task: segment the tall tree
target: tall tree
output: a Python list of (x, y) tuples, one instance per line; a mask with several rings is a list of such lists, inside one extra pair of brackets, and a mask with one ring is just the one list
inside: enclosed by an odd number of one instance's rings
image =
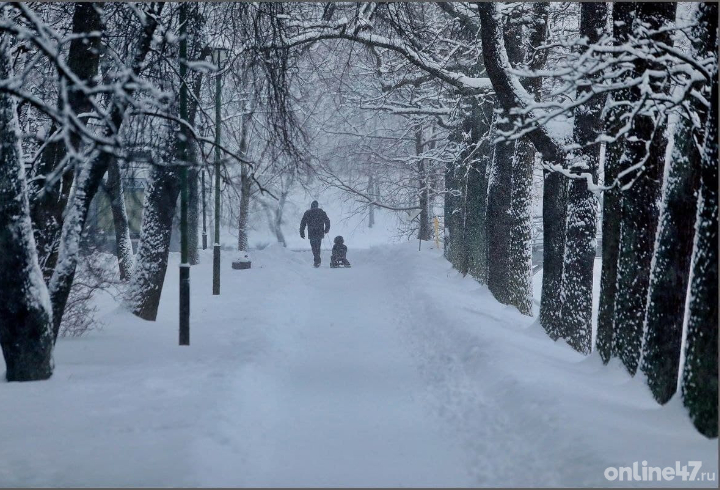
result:
[[(516, 144), (512, 162), (512, 180), (510, 214), (511, 224), (510, 228), (508, 286), (511, 304), (517, 307), (521, 313), (528, 315), (532, 314), (532, 203), (533, 171), (536, 153), (534, 145), (528, 138), (522, 138)], [(524, 53), (519, 52), (515, 55), (511, 49), (508, 55), (519, 58), (523, 57), (523, 63), (530, 71), (537, 71), (544, 67), (547, 54), (546, 50), (536, 48), (545, 44), (548, 18), (548, 3), (536, 2), (531, 5), (523, 5), (522, 12), (530, 11), (532, 20), (517, 27), (517, 32), (526, 32), (521, 38), (512, 39), (519, 46), (524, 46)], [(530, 78), (521, 82), (537, 102), (541, 99), (542, 78)]]
[[(617, 287), (617, 267), (620, 233), (620, 224), (622, 209), (620, 205), (620, 190), (616, 187), (604, 191), (603, 200), (602, 227), (602, 263), (600, 293), (597, 327), (596, 348), (603, 362), (607, 363), (613, 354), (612, 350), (615, 322), (615, 298)], [(629, 41), (636, 12), (636, 2), (618, 2), (612, 4), (613, 37), (614, 45), (619, 47)], [(606, 144), (606, 153), (604, 165), (604, 179), (606, 183), (612, 183), (616, 181), (621, 168), (620, 162), (624, 148), (622, 139)], [(619, 110), (609, 112), (608, 132), (616, 135), (624, 123), (619, 116)], [(623, 88), (612, 95), (612, 101), (630, 100), (631, 95), (629, 89)]]
[[(712, 87), (700, 173), (700, 198), (696, 232), (697, 236), (694, 254), (690, 292), (685, 359), (682, 384), (683, 401), (696, 428), (707, 437), (718, 437), (718, 96), (719, 98), (717, 60), (711, 73)], [(701, 3), (699, 19), (701, 23), (707, 25), (710, 31), (716, 32), (718, 27), (718, 16), (717, 3)], [(717, 43), (712, 44), (714, 51)]]
[[(665, 133), (666, 115), (659, 111), (652, 113), (650, 109), (644, 109), (634, 118), (621, 162), (626, 166), (641, 165), (640, 173), (622, 181), (623, 188), (617, 275), (617, 290), (615, 294), (615, 334), (613, 340), (613, 349), (631, 374), (635, 374), (639, 361), (652, 259), (659, 212), (658, 204), (660, 197), (667, 141)], [(634, 33), (670, 47), (673, 43), (669, 28), (675, 20), (676, 3), (639, 3)], [(660, 62), (637, 56), (633, 62), (634, 76), (647, 77), (650, 70), (662, 70)], [(650, 77), (650, 87), (656, 94), (668, 89), (662, 85), (664, 80), (658, 81)], [(645, 87), (634, 85), (631, 89), (632, 100), (641, 101)]]
[(125, 194), (119, 166), (117, 161), (115, 159), (108, 165), (107, 176), (106, 190), (109, 197), (115, 233), (116, 245), (116, 253), (118, 260), (118, 266), (121, 280), (129, 280), (131, 276), (134, 263), (133, 251), (131, 239), (125, 199)]
[[(28, 381), (48, 379), (53, 373), (52, 351), (54, 342), (52, 327), (52, 312), (47, 290), (38, 261), (35, 241), (33, 237), (24, 164), (19, 140), (20, 130), (17, 120), (15, 102), (7, 92), (0, 91), (0, 251), (0, 282), (3, 286), (3, 296), (0, 302), (0, 342), (6, 366), (6, 377), (8, 381)], [(10, 35), (0, 33), (0, 80), (7, 80), (11, 77)], [(0, 7), (0, 14), (5, 15), (2, 11), (10, 7)]]
[[(73, 126), (69, 125), (65, 128), (59, 128), (57, 124), (53, 124), (49, 132), (51, 136), (61, 129), (70, 133), (68, 139), (62, 138), (49, 141), (40, 156), (40, 161), (33, 167), (33, 184), (30, 190), (32, 194), (31, 211), (40, 261), (46, 280), (50, 279), (58, 259), (58, 244), (63, 223), (63, 212), (68, 201), (73, 181), (73, 167), (77, 162), (73, 155), (81, 152), (81, 138)], [(101, 52), (102, 12), (102, 4), (90, 2), (76, 2), (73, 6), (72, 29), (74, 37), (71, 41), (66, 62), (69, 70), (87, 87), (95, 86)], [(88, 114), (94, 109), (90, 99), (84, 89), (65, 77), (60, 78), (61, 85), (58, 103), (60, 110), (67, 110), (74, 114)], [(56, 180), (48, 177), (61, 170), (61, 178)], [(80, 121), (84, 124), (88, 121), (87, 116), (81, 116)], [(68, 145), (72, 147), (73, 152), (68, 152)]]
[[(467, 255), (467, 249), (465, 245), (465, 210), (466, 182), (463, 161), (466, 156), (461, 156), (455, 161), (449, 161), (446, 165), (445, 173), (444, 222), (445, 233), (444, 240), (444, 255), (456, 269), (464, 275), (468, 272)], [(458, 138), (458, 130), (453, 137)]]
[(492, 159), (492, 144), (491, 140), (492, 128), (492, 105), (488, 102), (472, 100), (470, 116), (466, 118), (464, 131), (469, 137), (468, 147), (467, 194), (466, 207), (467, 211), (465, 240), (468, 260), (468, 272), (482, 284), (487, 284), (488, 276), (488, 245), (486, 209), (487, 205), (487, 172)]
[[(60, 239), (58, 262), (48, 285), (53, 311), (53, 328), (56, 339), (59, 332), (60, 325), (75, 274), (81, 237), (87, 217), (90, 205), (110, 164), (115, 158), (115, 153), (103, 149), (93, 158), (81, 163), (76, 173), (75, 183), (69, 201)], [(163, 4), (155, 4), (148, 6), (149, 14), (142, 27), (142, 31), (131, 52), (130, 69), (123, 73), (119, 85), (125, 86), (128, 80), (140, 73), (144, 67), (158, 23)], [(125, 113), (134, 90), (131, 85), (125, 87), (124, 93), (114, 95), (111, 99), (111, 107), (102, 131), (106, 139), (116, 138), (125, 119)]]
[[(238, 250), (243, 251), (247, 251), (249, 247), (248, 242), (248, 222), (249, 210), (252, 187), (252, 180), (250, 176), (250, 168), (246, 165), (242, 165), (240, 180), (240, 207), (238, 215)], [(242, 158), (247, 158), (248, 148), (248, 140), (250, 129), (250, 124), (252, 117), (252, 111), (243, 114), (241, 133), (239, 145), (239, 151)]]
[[(656, 400), (662, 404), (670, 400), (677, 388), (683, 328), (692, 252), (695, 235), (695, 223), (688, 217), (696, 215), (703, 142), (707, 111), (704, 105), (695, 101), (690, 101), (689, 114), (677, 114), (674, 126), (674, 142), (665, 171), (663, 196), (649, 287), (647, 313), (645, 321), (641, 369), (646, 374), (649, 386)], [(694, 58), (701, 59), (716, 46), (716, 28), (701, 20), (693, 32), (691, 51)], [(707, 4), (704, 8), (717, 10), (717, 4)], [(709, 91), (703, 95), (710, 100)], [(711, 16), (717, 17), (717, 11)]]
[(159, 165), (153, 165), (144, 198), (140, 243), (137, 252), (135, 269), (130, 283), (129, 298), (130, 307), (133, 313), (143, 319), (155, 321), (168, 261), (168, 256), (172, 227), (172, 223), (180, 190), (177, 172), (173, 169)]
[[(488, 286), (494, 297), (503, 304), (514, 304), (516, 299), (513, 289), (513, 281), (518, 258), (511, 254), (513, 225), (516, 225), (517, 213), (513, 214), (513, 206), (514, 176), (517, 184), (517, 176), (512, 173), (518, 170), (517, 161), (522, 168), (524, 161), (517, 159), (516, 147), (519, 143), (515, 140), (503, 140), (496, 143), (488, 185), (487, 224), (487, 232), (489, 237), (488, 250)], [(517, 64), (522, 62), (525, 54), (523, 39), (523, 27), (522, 16), (509, 16), (506, 20), (505, 35), (495, 41), (504, 45), (509, 63)], [(512, 123), (506, 120), (496, 124), (499, 134), (508, 133), (512, 128)]]
[(424, 133), (422, 125), (417, 125), (415, 129), (415, 147), (417, 158), (418, 191), (420, 212), (418, 216), (419, 221), (418, 240), (431, 240), (431, 229), (429, 215), (429, 199), (428, 176), (425, 159), (422, 157), (425, 145), (424, 137)]
[[(561, 334), (573, 348), (585, 354), (589, 354), (592, 346), (592, 300), (594, 259), (596, 254), (596, 241), (598, 196), (589, 189), (587, 179), (571, 179), (568, 186), (565, 248), (561, 291)], [(580, 149), (574, 164), (570, 168), (572, 172), (589, 174), (593, 181), (597, 180), (600, 156), (600, 144), (596, 141), (602, 130), (602, 110), (605, 102), (604, 97), (598, 96), (593, 97), (588, 86), (580, 86), (576, 97), (580, 99), (589, 98), (584, 104), (576, 110), (574, 126), (574, 138)], [(607, 19), (607, 5), (603, 3), (587, 2), (580, 5), (580, 35), (587, 40), (588, 46), (600, 41)]]
[[(488, 181), (486, 217), (486, 227), (488, 239), (488, 288), (496, 299), (502, 303), (509, 304), (512, 300), (509, 290), (509, 256), (511, 225), (509, 218), (511, 199), (513, 159), (516, 142), (503, 140), (495, 144)], [(507, 131), (512, 127), (506, 122), (495, 122), (498, 131)]]

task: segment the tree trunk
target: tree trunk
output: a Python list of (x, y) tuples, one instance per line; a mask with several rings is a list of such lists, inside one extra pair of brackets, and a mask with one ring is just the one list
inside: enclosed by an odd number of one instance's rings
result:
[[(75, 273), (81, 237), (91, 202), (111, 161), (115, 158), (114, 154), (102, 151), (95, 159), (84, 163), (76, 174), (75, 184), (69, 203), (60, 238), (57, 265), (49, 282), (48, 287), (53, 310), (53, 329), (56, 340)], [(149, 50), (157, 25), (157, 20), (163, 6), (156, 4), (151, 8), (155, 15), (147, 17), (151, 19), (143, 26), (143, 33), (135, 47), (131, 70), (136, 74), (142, 65)], [(127, 99), (132, 93), (132, 89), (126, 89), (126, 93), (114, 101), (109, 117), (111, 122), (105, 126), (104, 133), (107, 138), (115, 136), (120, 129), (123, 122), (128, 101)]]
[[(199, 255), (198, 251), (200, 222), (199, 209), (200, 199), (199, 176), (199, 170), (196, 165), (188, 169), (188, 210), (187, 217), (188, 227), (187, 231), (188, 263), (195, 266), (199, 261)], [(196, 163), (195, 159), (191, 156), (191, 162)], [(191, 155), (196, 152), (190, 150)], [(191, 142), (190, 146), (194, 146)]]
[[(488, 272), (488, 287), (499, 302), (516, 306), (523, 313), (528, 314), (531, 308), (530, 281), (531, 268), (530, 215), (528, 198), (532, 182), (532, 164), (534, 157), (534, 149), (523, 140), (516, 141), (496, 143), (493, 168), (488, 186), (487, 231), (489, 237)], [(508, 23), (503, 39), (507, 52), (508, 60), (515, 64), (522, 62), (525, 55), (521, 23)], [(497, 125), (501, 132), (512, 129), (512, 122)]]
[[(568, 190), (568, 201), (564, 260), (561, 293), (561, 333), (571, 347), (584, 354), (590, 354), (592, 346), (592, 313), (593, 271), (596, 252), (596, 244), (598, 197), (588, 187), (587, 181), (583, 179), (570, 179)], [(589, 173), (594, 181), (597, 180), (600, 156), (600, 145), (593, 143), (602, 130), (601, 112), (605, 103), (605, 97), (593, 97), (582, 109), (578, 109), (575, 115), (574, 140), (582, 147), (578, 152), (581, 160), (571, 166), (571, 170), (577, 173)], [(599, 42), (606, 24), (607, 5), (603, 3), (582, 3), (581, 7), (580, 26), (580, 35), (586, 37), (590, 44)], [(588, 88), (582, 87), (577, 91), (580, 97), (585, 96)]]
[(248, 173), (248, 172), (244, 166), (241, 172), (241, 196), (238, 223), (239, 228), (238, 241), (238, 250), (247, 251), (248, 249), (248, 220), (251, 188), (252, 182)]
[[(529, 138), (522, 138), (516, 144), (512, 164), (512, 183), (510, 207), (510, 235), (508, 285), (511, 304), (517, 307), (520, 312), (530, 316), (532, 312), (532, 203), (533, 171), (536, 150)], [(517, 49), (508, 51), (509, 60), (514, 62), (513, 57), (517, 58), (516, 62), (524, 61), (532, 72), (543, 68), (546, 60), (546, 50), (535, 51), (526, 47), (526, 43), (531, 48), (545, 44), (548, 7), (547, 3), (537, 2), (530, 5), (532, 21), (527, 24), (527, 36), (523, 36), (520, 25), (510, 32), (506, 41), (516, 45)], [(523, 85), (536, 100), (540, 100), (542, 85), (540, 77), (523, 81)]]
[(430, 240), (432, 237), (429, 216), (429, 205), (428, 178), (425, 159), (419, 158), (422, 154), (424, 145), (422, 140), (423, 134), (422, 127), (418, 125), (415, 132), (415, 138), (416, 154), (418, 157), (418, 162), (417, 167), (419, 183), (419, 205), (420, 206), (418, 240)]
[[(238, 223), (238, 249), (242, 251), (247, 251), (249, 246), (248, 243), (248, 221), (252, 181), (249, 171), (249, 166), (243, 165), (241, 169), (241, 196)], [(247, 157), (247, 143), (250, 126), (250, 122), (252, 118), (252, 112), (244, 114), (242, 124), (242, 130), (239, 148), (240, 153), (243, 157)]]
[(675, 143), (665, 179), (665, 189), (649, 287), (648, 306), (645, 328), (641, 369), (647, 376), (649, 386), (656, 400), (662, 404), (666, 403), (676, 391), (690, 266), (695, 230), (693, 221), (688, 218), (697, 214), (697, 191), (699, 184), (700, 153), (697, 149), (689, 122), (677, 121), (678, 129), (675, 133)]
[(508, 254), (508, 304), (516, 306), (521, 314), (532, 315), (532, 177), (535, 149), (530, 141), (523, 138), (516, 143), (515, 150), (512, 160), (512, 186), (509, 212), (510, 226), (510, 234)]
[(129, 300), (132, 312), (143, 319), (154, 321), (156, 318), (165, 275), (167, 267), (172, 224), (180, 190), (178, 177), (175, 171), (162, 166), (153, 166), (150, 178), (145, 194), (140, 243), (136, 259), (136, 264), (130, 287)]
[(487, 202), (487, 169), (492, 160), (492, 106), (488, 104), (478, 105), (473, 100), (471, 117), (468, 118), (465, 132), (470, 134), (469, 156), (470, 160), (467, 175), (467, 216), (465, 226), (466, 231), (465, 235), (468, 263), (468, 272), (482, 284), (487, 284), (488, 278), (488, 239), (486, 230), (487, 222), (486, 210)]
[[(465, 179), (458, 162), (447, 162), (445, 174), (444, 219), (444, 255), (456, 269), (464, 275), (467, 273), (467, 250), (463, 244), (465, 240)], [(465, 158), (461, 156), (460, 161)]]
[[(25, 171), (19, 139), (20, 130), (16, 115), (15, 103), (9, 94), (0, 92), (0, 248), (0, 327), (0, 342), (6, 366), (6, 380), (11, 381), (28, 381), (48, 379), (53, 372), (52, 351), (54, 341), (52, 327), (52, 312), (47, 290), (38, 261), (36, 246), (32, 231)], [(9, 80), (11, 63), (6, 35), (0, 35), (0, 79)]]
[(107, 176), (107, 184), (106, 189), (109, 197), (115, 231), (116, 245), (116, 252), (120, 274), (120, 278), (125, 281), (130, 279), (134, 262), (132, 244), (130, 236), (129, 225), (126, 209), (125, 195), (119, 168), (117, 161), (113, 159), (108, 167)]
[[(711, 75), (712, 85), (709, 114), (700, 170), (700, 197), (691, 283), (685, 357), (682, 386), (683, 401), (696, 428), (707, 437), (718, 437), (718, 139), (718, 83), (717, 64)], [(715, 33), (718, 26), (718, 15), (717, 4), (705, 3), (700, 6), (699, 20)]]
[[(371, 228), (374, 226), (375, 220), (374, 206), (371, 202), (368, 207), (368, 227)], [(376, 199), (376, 196), (374, 196), (374, 180), (373, 175), (371, 172), (368, 179), (368, 196), (372, 199)]]
[[(637, 369), (640, 354), (651, 266), (659, 212), (658, 205), (660, 197), (667, 141), (664, 131), (664, 120), (658, 127), (649, 116), (638, 115), (634, 121), (629, 140), (626, 145), (624, 161), (632, 165), (647, 157), (644, 171), (622, 195), (622, 212), (618, 261), (618, 274), (615, 304), (616, 330), (613, 347), (630, 374), (634, 375)], [(675, 3), (639, 3), (637, 9), (639, 22), (648, 25), (651, 30), (666, 28), (674, 21), (676, 8)], [(647, 70), (663, 69), (638, 58), (634, 63), (634, 70), (639, 76)], [(656, 40), (672, 45), (672, 39), (669, 30), (652, 36)], [(633, 100), (641, 100), (641, 87), (632, 87)], [(649, 142), (649, 149), (646, 156), (646, 146)]]
[[(641, 369), (646, 374), (649, 386), (656, 400), (662, 405), (671, 399), (677, 388), (683, 325), (695, 230), (694, 223), (688, 217), (697, 215), (697, 196), (702, 158), (701, 148), (704, 138), (701, 129), (695, 129), (690, 121), (679, 117), (676, 121), (673, 149), (666, 170), (664, 194), (649, 287), (647, 315), (645, 321)], [(701, 15), (709, 13), (715, 19), (714, 26), (706, 20), (701, 22), (694, 32), (693, 54), (699, 58), (716, 46), (717, 4), (702, 4)], [(705, 128), (707, 115), (705, 107), (694, 103), (693, 108), (701, 118), (699, 128)], [(711, 93), (703, 93), (708, 98)]]
[[(515, 141), (503, 141), (495, 144), (488, 183), (487, 208), (486, 226), (488, 239), (488, 288), (496, 299), (504, 304), (509, 304), (512, 299), (508, 292), (509, 279), (508, 274), (510, 267), (509, 258), (511, 223), (509, 218), (511, 202), (513, 156), (515, 151)], [(500, 131), (507, 131), (510, 127), (505, 123), (496, 125)]]
[(567, 207), (567, 178), (558, 172), (543, 170), (543, 207), (542, 211), (543, 229), (543, 273), (541, 290), (540, 323), (551, 338), (555, 340), (562, 336), (561, 325), (562, 320), (561, 303), (562, 278), (565, 244), (565, 226)]
[[(69, 170), (64, 172), (58, 182), (53, 184), (46, 181), (46, 176), (63, 164), (68, 155), (65, 140), (49, 143), (41, 154), (40, 160), (33, 173), (35, 183), (30, 189), (31, 197), (31, 215), (33, 220), (39, 259), (46, 281), (50, 280), (58, 259), (58, 246), (63, 223), (63, 213), (67, 204), (73, 181), (73, 172)], [(74, 38), (70, 43), (67, 61), (68, 68), (82, 81), (90, 86), (94, 85), (94, 80), (97, 75), (101, 50), (101, 38), (97, 37)], [(72, 33), (78, 35), (103, 31), (101, 13), (103, 4), (75, 2), (73, 8)], [(67, 99), (59, 96), (58, 105), (61, 109), (66, 100), (70, 112), (77, 114), (92, 112), (92, 105), (84, 92), (74, 89), (74, 85), (66, 80), (62, 80), (60, 84), (67, 85)], [(70, 139), (75, 151), (80, 152), (80, 137), (70, 129), (71, 133)], [(53, 124), (48, 135), (53, 134), (58, 128)], [(88, 117), (81, 117), (81, 122), (86, 123)]]
[[(620, 204), (620, 192), (617, 187), (604, 192), (603, 198), (602, 231), (602, 267), (596, 341), (596, 348), (603, 362), (607, 363), (614, 354), (612, 349), (615, 332), (615, 299), (617, 287), (617, 269), (620, 235), (620, 223), (622, 215), (622, 208)], [(635, 15), (636, 3), (628, 2), (613, 3), (613, 35), (615, 45), (621, 45), (627, 42), (630, 36)], [(607, 143), (604, 166), (604, 183), (609, 185), (615, 182), (620, 171), (620, 163), (624, 149), (623, 142)], [(623, 124), (611, 111), (608, 126), (609, 132), (614, 135)], [(631, 95), (626, 88), (615, 93), (613, 100), (630, 100)]]

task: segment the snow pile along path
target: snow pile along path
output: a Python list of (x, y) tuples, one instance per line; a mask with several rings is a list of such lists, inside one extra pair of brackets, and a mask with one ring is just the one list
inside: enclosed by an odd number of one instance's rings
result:
[[(232, 271), (230, 254), (223, 254), (222, 295), (211, 296), (211, 254), (202, 253), (202, 264), (192, 269), (191, 347), (177, 347), (177, 256), (171, 260), (157, 323), (144, 322), (116, 307), (110, 297), (99, 302), (107, 326), (80, 339), (62, 339), (57, 346), (55, 376), (48, 382), (0, 385), (0, 401), (7, 416), (0, 420), (0, 484), (10, 486), (418, 486), (612, 485), (602, 476), (607, 466), (628, 466), (637, 461), (661, 467), (702, 460), (702, 471), (717, 471), (717, 441), (706, 440), (693, 429), (678, 399), (661, 408), (654, 402), (642, 379), (630, 379), (619, 365), (602, 366), (597, 355), (584, 358), (565, 345), (551, 341), (533, 319), (497, 303), (483, 286), (458, 275), (435, 249), (418, 252), (416, 243), (357, 251), (348, 243), (352, 269), (328, 269), (329, 251), (323, 251), (324, 267), (313, 269), (311, 254), (272, 247), (254, 253), (252, 270)], [(665, 484), (687, 485), (691, 482), (673, 481)]]

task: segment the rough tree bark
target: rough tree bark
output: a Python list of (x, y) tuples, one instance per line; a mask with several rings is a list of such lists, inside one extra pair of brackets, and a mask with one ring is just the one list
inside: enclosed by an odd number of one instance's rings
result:
[(468, 272), (482, 284), (487, 284), (488, 276), (488, 247), (486, 205), (487, 207), (487, 170), (492, 160), (492, 105), (488, 103), (480, 104), (473, 99), (471, 116), (466, 119), (465, 133), (470, 135), (470, 141), (469, 148), (471, 153), (467, 175), (467, 216), (465, 226), (466, 243), (468, 262)]
[[(604, 191), (602, 222), (602, 264), (599, 306), (597, 323), (596, 348), (603, 362), (607, 363), (613, 354), (612, 348), (615, 324), (615, 296), (617, 284), (617, 264), (620, 235), (620, 224), (622, 209), (620, 205), (620, 191), (616, 188)], [(628, 2), (613, 3), (613, 36), (615, 45), (621, 45), (627, 42), (630, 36), (635, 15), (636, 3)], [(615, 181), (620, 170), (620, 161), (624, 148), (621, 141), (606, 144), (604, 168), (604, 183), (609, 184)], [(611, 111), (608, 126), (608, 132), (614, 135), (623, 123)], [(626, 88), (613, 94), (612, 100), (630, 100), (630, 93)]]
[[(200, 199), (199, 170), (197, 166), (192, 166), (188, 171), (188, 211), (187, 215), (188, 219), (188, 263), (195, 266), (199, 261), (199, 242), (200, 220), (199, 212), (200, 206)], [(191, 165), (197, 162), (193, 148), (195, 145), (190, 142), (190, 148), (189, 152)]]
[[(522, 138), (517, 142), (512, 163), (512, 182), (510, 212), (511, 225), (510, 234), (508, 285), (511, 304), (517, 307), (520, 312), (530, 316), (532, 312), (532, 183), (536, 149), (528, 138)], [(529, 6), (532, 20), (524, 26), (517, 26), (515, 38), (511, 40), (522, 48), (516, 54), (513, 49), (509, 51), (510, 62), (516, 57), (518, 62), (523, 61), (531, 71), (536, 71), (544, 67), (547, 50), (535, 51), (535, 47), (545, 44), (547, 25), (548, 3), (537, 2)], [(525, 87), (535, 100), (539, 100), (542, 88), (542, 79), (535, 78), (522, 81)], [(522, 34), (522, 27), (526, 27), (526, 37)], [(522, 9), (528, 9), (527, 5)]]
[(244, 251), (248, 251), (248, 222), (250, 198), (252, 182), (245, 167), (242, 168), (241, 175), (241, 195), (238, 222), (239, 231), (238, 238), (238, 250)]
[[(707, 110), (703, 105), (697, 103), (692, 105), (699, 117), (699, 128), (682, 116), (676, 119), (673, 148), (666, 169), (664, 192), (648, 296), (648, 306), (644, 329), (641, 369), (646, 374), (649, 386), (656, 400), (662, 404), (670, 400), (677, 388), (681, 346), (692, 251), (695, 234), (695, 224), (688, 218), (696, 215), (700, 172)], [(710, 13), (715, 22), (701, 21), (694, 31), (693, 54), (699, 58), (716, 46), (717, 4), (702, 4), (700, 14)], [(709, 100), (710, 93), (705, 93)]]
[[(493, 168), (488, 186), (487, 231), (490, 238), (488, 250), (488, 287), (498, 301), (516, 306), (522, 313), (529, 314), (531, 309), (531, 238), (530, 193), (532, 186), (532, 169), (534, 158), (534, 149), (530, 141), (524, 138), (517, 141), (496, 143)], [(509, 68), (510, 63), (518, 64), (524, 61), (526, 52), (523, 37), (524, 20), (514, 17), (508, 20), (504, 36), (496, 36), (494, 40), (504, 46), (495, 47), (503, 54), (507, 48), (506, 60)], [(544, 22), (542, 29), (532, 29), (532, 36), (544, 38)], [(507, 131), (513, 127), (511, 123), (498, 124), (499, 131)], [(539, 8), (541, 15), (543, 6)]]
[[(419, 199), (420, 213), (418, 217), (419, 223), (418, 240), (429, 240), (432, 238), (429, 214), (429, 191), (428, 178), (425, 159), (419, 157), (417, 165), (419, 192)], [(418, 125), (415, 130), (415, 147), (417, 156), (422, 155), (424, 147), (422, 126)]]
[(535, 153), (532, 143), (525, 139), (520, 139), (515, 146), (515, 152), (512, 158), (512, 185), (509, 211), (510, 217), (510, 231), (508, 255), (508, 278), (507, 287), (508, 303), (517, 307), (520, 312), (525, 315), (532, 315), (532, 187), (533, 165)]
[[(593, 272), (596, 248), (598, 196), (590, 190), (585, 179), (571, 179), (568, 188), (568, 203), (566, 220), (565, 245), (561, 294), (561, 312), (560, 317), (561, 333), (571, 347), (584, 354), (590, 354), (592, 346), (592, 306)], [(578, 152), (579, 161), (571, 166), (571, 170), (578, 173), (589, 173), (595, 182), (597, 180), (600, 156), (600, 145), (593, 143), (602, 130), (601, 112), (605, 103), (605, 98), (596, 96), (589, 100), (585, 106), (577, 110), (575, 115), (574, 138), (576, 143), (582, 147)], [(597, 43), (602, 36), (607, 17), (607, 5), (603, 3), (581, 3), (580, 26), (580, 35), (587, 38), (589, 44)], [(585, 96), (589, 88), (581, 86), (578, 90), (578, 96)]]
[(542, 210), (543, 232), (543, 272), (541, 291), (541, 301), (539, 319), (541, 324), (551, 338), (555, 340), (562, 336), (561, 325), (561, 306), (562, 277), (565, 243), (565, 227), (567, 207), (567, 178), (558, 172), (543, 170), (543, 206)]
[(467, 250), (464, 246), (465, 224), (465, 187), (466, 179), (459, 163), (464, 160), (464, 156), (460, 156), (459, 160), (446, 163), (445, 176), (444, 219), (444, 255), (456, 269), (464, 275), (467, 273)]
[[(615, 333), (612, 347), (631, 375), (635, 374), (639, 361), (652, 259), (659, 212), (658, 203), (660, 199), (661, 187), (667, 142), (664, 116), (658, 114), (655, 121), (651, 116), (639, 114), (634, 120), (621, 162), (631, 166), (646, 158), (640, 174), (631, 187), (622, 193), (622, 211), (617, 273), (617, 289), (615, 295)], [(672, 38), (669, 30), (663, 30), (675, 20), (676, 3), (638, 3), (636, 23), (652, 30), (661, 30), (658, 34), (652, 34), (651, 38), (672, 46)], [(638, 57), (634, 62), (634, 72), (640, 76), (647, 70), (663, 69)], [(641, 87), (632, 87), (631, 92), (633, 100), (641, 100)], [(654, 91), (660, 91), (661, 87), (655, 86)]]
[(117, 160), (113, 159), (113, 161), (109, 164), (107, 172), (107, 181), (106, 190), (109, 197), (114, 226), (116, 242), (116, 253), (118, 260), (119, 271), (121, 280), (125, 281), (130, 279), (134, 263), (134, 259), (126, 207), (124, 189)]
[[(28, 381), (48, 379), (53, 373), (52, 351), (54, 342), (52, 327), (52, 311), (47, 290), (39, 263), (31, 224), (27, 185), (19, 138), (20, 130), (16, 116), (15, 103), (10, 95), (0, 92), (0, 251), (0, 290), (2, 298), (0, 302), (0, 342), (6, 366), (6, 380), (11, 381)], [(10, 78), (9, 36), (0, 35), (0, 79), (6, 80)]]
[[(496, 299), (504, 304), (509, 304), (512, 299), (508, 293), (508, 283), (510, 236), (510, 228), (511, 224), (509, 219), (512, 182), (512, 164), (515, 145), (515, 141), (503, 141), (495, 144), (488, 182), (486, 227), (488, 239), (488, 288)], [(495, 125), (499, 131), (507, 131), (511, 127), (506, 123), (499, 123)]]
[(143, 319), (152, 321), (156, 319), (164, 279), (167, 267), (169, 247), (173, 220), (180, 190), (178, 177), (175, 171), (163, 166), (154, 165), (145, 194), (141, 232), (141, 238), (136, 259), (136, 264), (129, 290), (129, 304), (133, 313)]
[[(684, 368), (682, 386), (683, 401), (696, 428), (707, 437), (718, 437), (718, 138), (718, 77), (717, 64), (711, 75), (712, 86), (708, 119), (700, 171), (700, 199), (696, 231), (697, 235), (693, 261)], [(700, 20), (708, 25), (713, 32), (718, 29), (718, 16), (717, 3), (703, 3), (700, 8)]]
[[(249, 246), (248, 241), (248, 221), (252, 182), (248, 165), (243, 165), (241, 169), (241, 174), (240, 178), (241, 186), (240, 207), (238, 215), (238, 250), (247, 251)], [(249, 129), (249, 125), (251, 120), (251, 113), (244, 114), (239, 148), (241, 156), (246, 157), (247, 153), (247, 145)]]

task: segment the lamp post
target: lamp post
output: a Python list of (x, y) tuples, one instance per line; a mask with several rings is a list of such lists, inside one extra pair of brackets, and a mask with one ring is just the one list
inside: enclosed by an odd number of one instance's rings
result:
[[(181, 234), (181, 259), (179, 269), (180, 282), (179, 287), (179, 345), (190, 345), (190, 326), (189, 322), (190, 306), (190, 265), (188, 261), (188, 174), (187, 170), (188, 156), (187, 146), (189, 141), (189, 132), (186, 124), (181, 124), (177, 150), (180, 162), (181, 210), (180, 228)], [(179, 10), (180, 30), (179, 57), (180, 65), (179, 69), (180, 75), (179, 113), (181, 121), (188, 121), (188, 103), (186, 79), (187, 69), (187, 2), (182, 2)]]
[(215, 207), (214, 214), (215, 218), (214, 229), (213, 268), (213, 295), (220, 295), (220, 181), (220, 168), (221, 152), (219, 147), (221, 139), (221, 65), (228, 52), (227, 48), (217, 47), (214, 50), (214, 56), (218, 71), (216, 78), (215, 122)]
[(207, 249), (207, 241), (206, 218), (206, 208), (205, 185), (205, 175), (206, 171), (204, 167), (201, 174), (202, 186), (202, 217), (203, 221), (202, 236), (202, 246), (203, 250)]

